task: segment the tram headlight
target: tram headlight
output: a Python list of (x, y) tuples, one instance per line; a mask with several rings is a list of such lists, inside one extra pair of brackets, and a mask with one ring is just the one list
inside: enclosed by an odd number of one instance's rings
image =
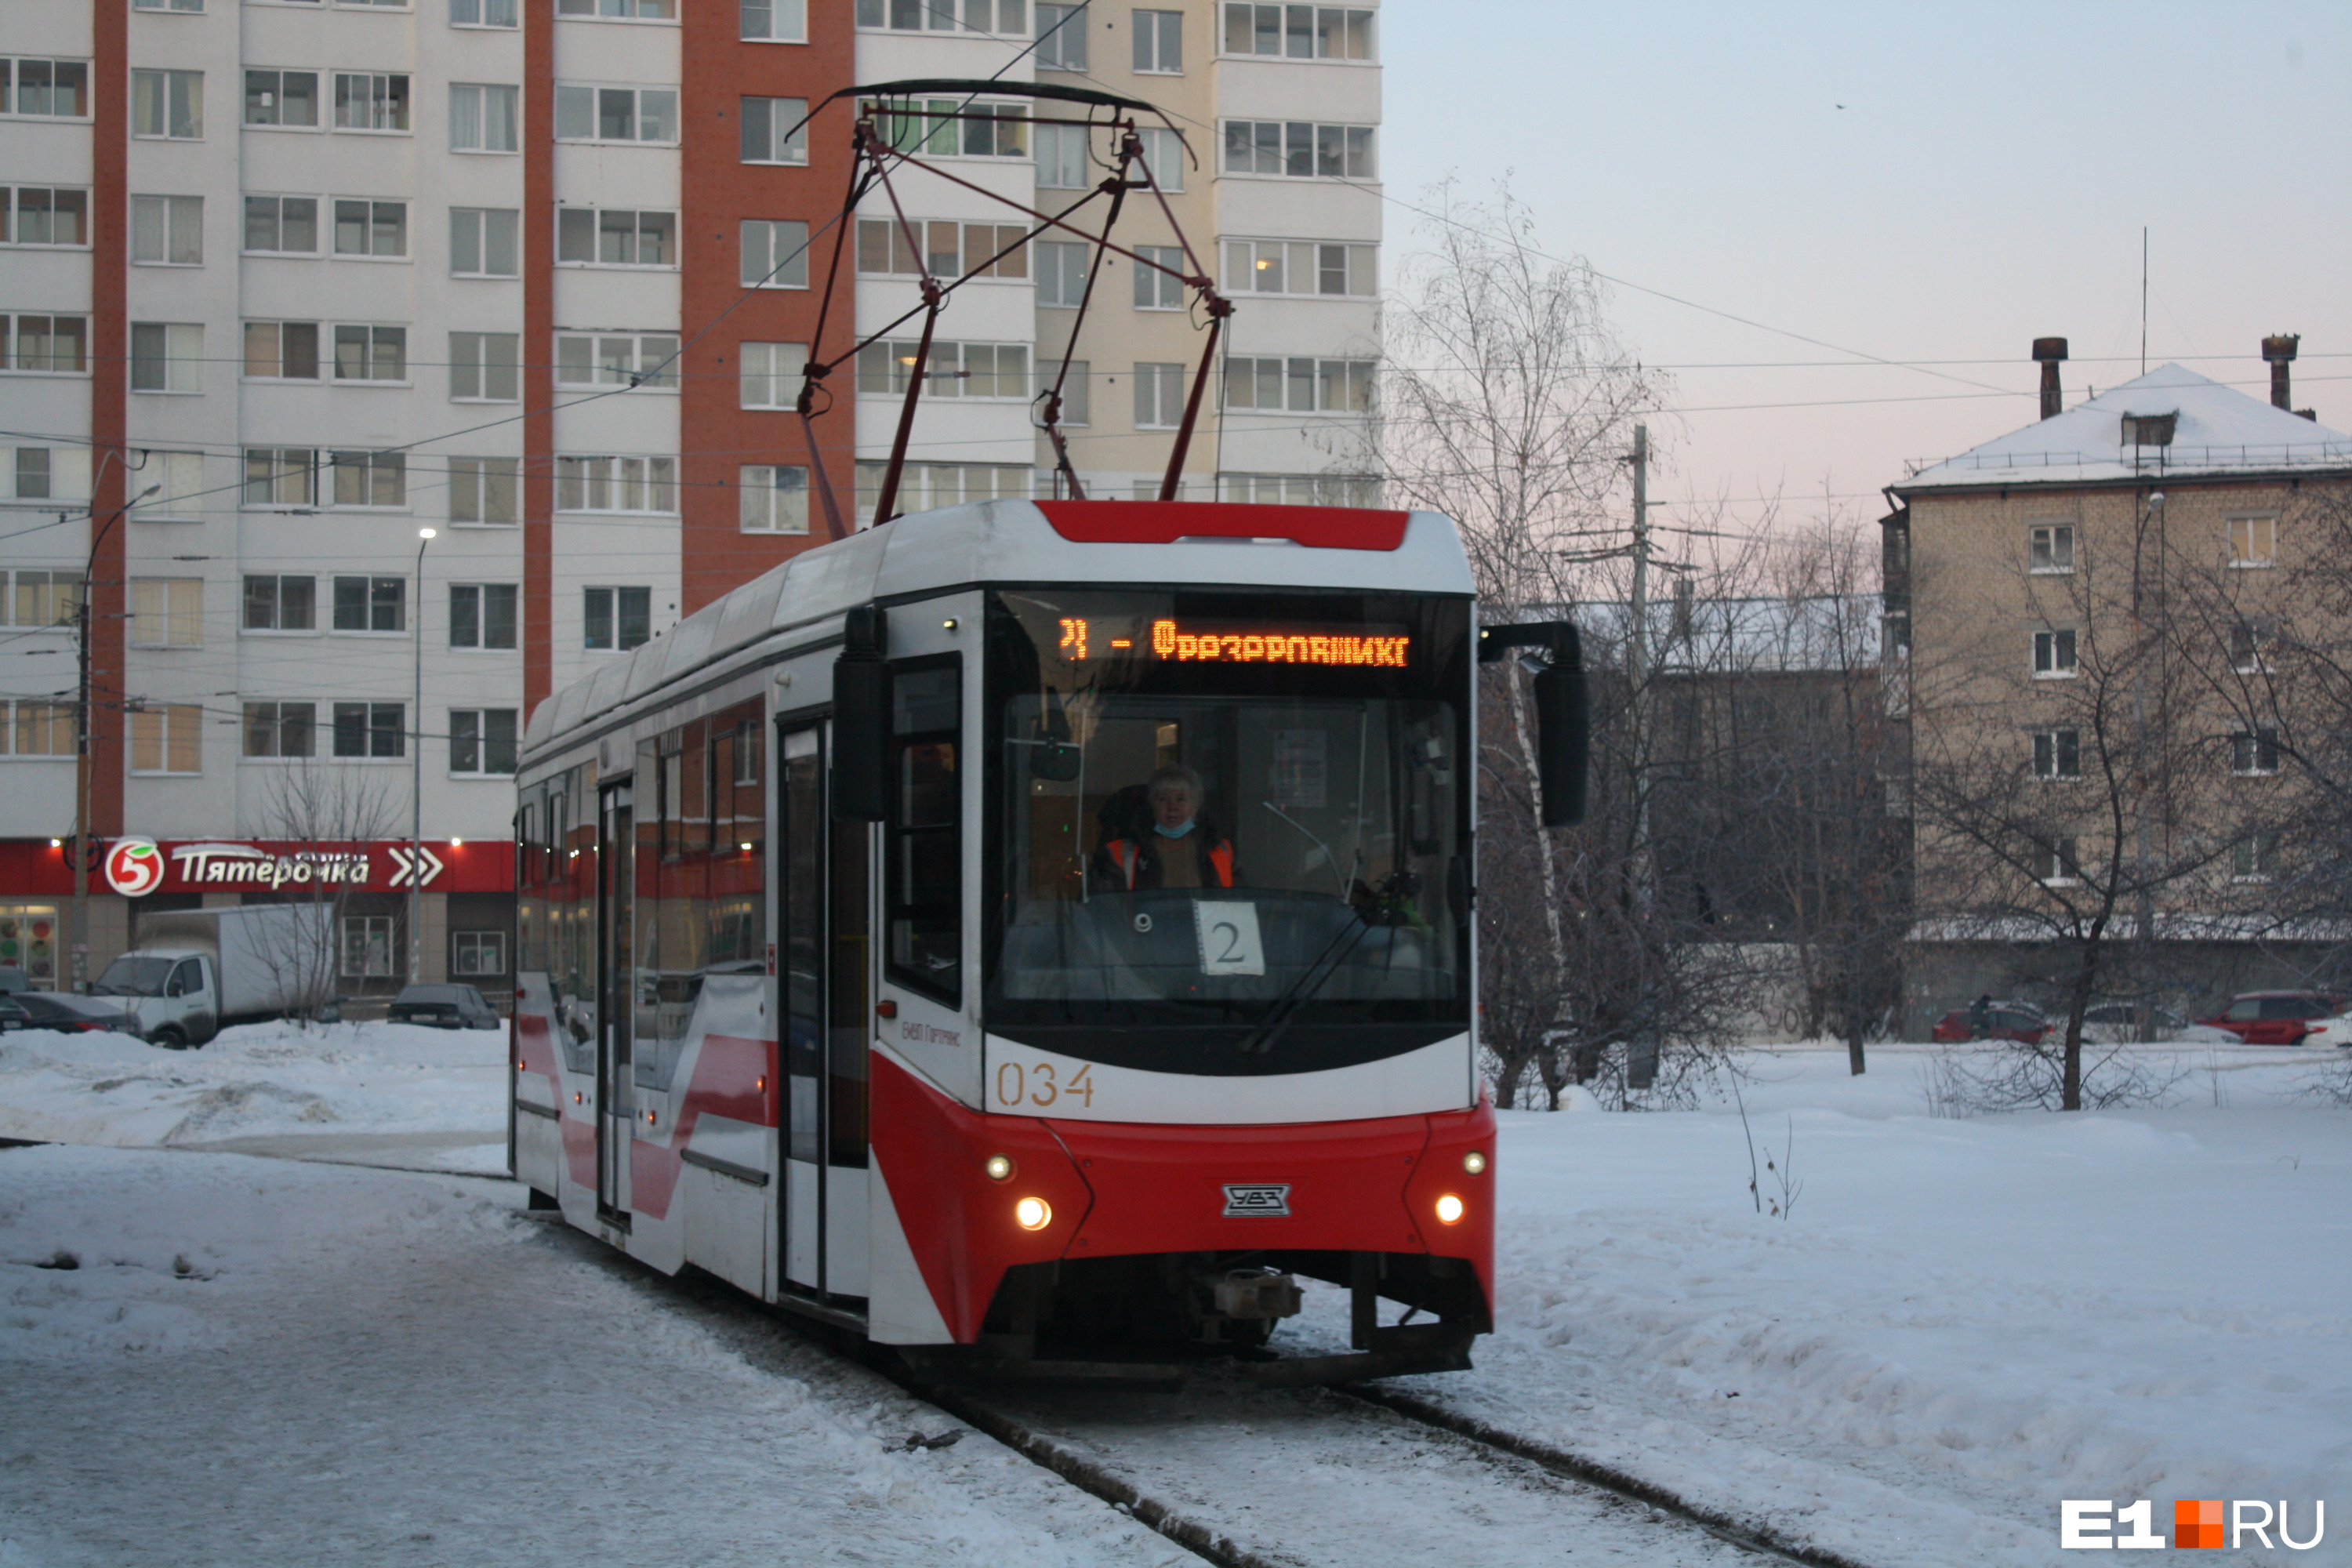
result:
[(1487, 1158), (1483, 1152), (1475, 1149), (1465, 1152), (1463, 1157), (1462, 1165), (1465, 1173), (1474, 1175), (1482, 1174), (1487, 1168)]
[(1014, 1216), (1020, 1227), (1033, 1232), (1044, 1229), (1050, 1224), (1052, 1217), (1051, 1206), (1043, 1199), (1032, 1196), (1020, 1199), (1014, 1205)]
[(1000, 1182), (1008, 1180), (1014, 1171), (1014, 1163), (1009, 1156), (1000, 1153), (990, 1156), (985, 1162), (983, 1169), (990, 1179)]
[(1458, 1223), (1464, 1216), (1465, 1210), (1464, 1200), (1456, 1195), (1449, 1194), (1440, 1196), (1436, 1201), (1433, 1211), (1442, 1225), (1452, 1226)]

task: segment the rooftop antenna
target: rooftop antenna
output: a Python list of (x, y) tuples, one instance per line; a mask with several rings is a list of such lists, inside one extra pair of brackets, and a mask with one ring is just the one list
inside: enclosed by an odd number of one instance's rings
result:
[(2147, 322), (2148, 275), (2148, 229), (2143, 226), (2143, 269), (2141, 308), (2140, 358), (2139, 372), (2143, 376), (2146, 373)]

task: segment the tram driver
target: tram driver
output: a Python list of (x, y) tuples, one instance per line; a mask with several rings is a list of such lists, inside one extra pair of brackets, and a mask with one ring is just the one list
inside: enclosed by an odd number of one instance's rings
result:
[(1203, 810), (1205, 793), (1200, 775), (1189, 766), (1171, 764), (1159, 767), (1142, 786), (1129, 786), (1115, 795), (1101, 814), (1105, 835), (1089, 868), (1096, 888), (1106, 891), (1170, 889), (1233, 888), (1235, 884), (1234, 848)]

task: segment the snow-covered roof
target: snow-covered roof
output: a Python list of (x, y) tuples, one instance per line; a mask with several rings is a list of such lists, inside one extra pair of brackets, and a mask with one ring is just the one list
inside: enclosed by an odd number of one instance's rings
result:
[[(1910, 464), (1907, 478), (1892, 488), (1902, 495), (1938, 488), (2126, 481), (2154, 476), (2231, 475), (2352, 467), (2352, 438), (2170, 363), (2060, 413), (1942, 461)], [(2128, 440), (2124, 416), (2178, 416), (2169, 446), (2135, 446)]]

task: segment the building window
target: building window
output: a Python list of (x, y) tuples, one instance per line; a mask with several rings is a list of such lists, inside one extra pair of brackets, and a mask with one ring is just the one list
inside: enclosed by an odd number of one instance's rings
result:
[(807, 250), (809, 228), (803, 220), (747, 220), (740, 223), (740, 268), (743, 288), (806, 289), (808, 285)]
[(2279, 836), (2276, 832), (2264, 831), (2251, 834), (2236, 841), (2231, 847), (2232, 879), (2241, 882), (2268, 882), (2275, 873)]
[(202, 138), (204, 72), (190, 70), (136, 69), (131, 72), (132, 103), (132, 134), (137, 137), (193, 140)]
[(192, 775), (201, 773), (201, 727), (204, 710), (197, 704), (134, 707), (130, 714), (131, 764), (132, 773)]
[(1040, 3), (1035, 7), (1037, 43), (1033, 55), (1038, 68), (1084, 73), (1087, 70), (1087, 5)]
[(245, 450), (245, 506), (255, 508), (289, 507), (307, 508), (316, 504), (316, 449), (248, 448)]
[(1181, 32), (1182, 12), (1167, 10), (1136, 10), (1131, 13), (1133, 30), (1132, 68), (1139, 73), (1181, 73), (1182, 69)]
[(2168, 447), (2174, 441), (2179, 414), (2175, 412), (2143, 416), (2126, 414), (2121, 416), (2120, 441), (2126, 446)]
[(518, 647), (519, 588), (513, 584), (453, 584), (450, 587), (450, 648), (457, 649), (514, 650)]
[(10, 494), (19, 500), (51, 500), (55, 490), (53, 448), (26, 447), (12, 448), (9, 467)]
[(2083, 879), (2078, 852), (2078, 841), (2075, 837), (2066, 837), (2040, 841), (2036, 846), (2036, 859), (2039, 879), (2045, 886), (2057, 887), (2078, 885)]
[(1227, 408), (1273, 411), (1351, 413), (1368, 412), (1372, 405), (1374, 362), (1329, 360), (1229, 357), (1225, 364), (1224, 395)]
[[(862, 274), (922, 275), (926, 268), (935, 277), (953, 279), (968, 273), (975, 277), (1020, 279), (1027, 276), (1026, 230), (1023, 226), (916, 219), (903, 225), (895, 219), (859, 219), (857, 236), (857, 270)], [(1073, 244), (1067, 247), (1084, 253), (1088, 247)], [(914, 247), (919, 241), (923, 248), (919, 257)]]
[(134, 322), (131, 326), (131, 389), (135, 392), (194, 394), (201, 392), (204, 353), (204, 329), (200, 324)]
[(512, 209), (459, 208), (451, 208), (451, 273), (457, 277), (512, 278), (519, 276), (519, 212)]
[(651, 639), (650, 587), (588, 587), (583, 592), (585, 649), (623, 651), (642, 646)]
[(453, 26), (513, 28), (519, 26), (518, 0), (450, 0), (450, 22)]
[(17, 372), (87, 374), (88, 317), (80, 315), (42, 314), (0, 315), (0, 353), (7, 368)]
[(244, 375), (250, 379), (319, 380), (320, 324), (316, 322), (247, 321), (244, 328)]
[(248, 195), (245, 199), (245, 232), (243, 248), (247, 253), (311, 256), (319, 254), (318, 199), (309, 196)]
[(340, 257), (406, 258), (406, 202), (361, 199), (337, 199), (334, 203), (334, 253)]
[(335, 78), (335, 127), (340, 130), (405, 133), (410, 128), (410, 78), (404, 74), (362, 73), (336, 73)]
[(808, 472), (804, 467), (778, 465), (745, 465), (739, 468), (740, 526), (742, 532), (803, 534), (808, 533)]
[(2035, 574), (2070, 574), (2074, 569), (2074, 528), (2071, 523), (2033, 524), (2028, 529), (2029, 572)]
[(196, 452), (150, 451), (146, 455), (144, 466), (137, 471), (163, 486), (156, 496), (139, 505), (134, 514), (143, 521), (199, 518), (205, 514), (204, 456)]
[(1229, 240), (1224, 243), (1224, 282), (1227, 292), (1336, 297), (1376, 297), (1379, 291), (1376, 245), (1272, 240)]
[(337, 324), (333, 330), (335, 379), (341, 382), (367, 381), (403, 382), (406, 381), (405, 329), (402, 327), (357, 324)]
[(1223, 52), (1230, 55), (1274, 56), (1295, 59), (1336, 59), (1370, 61), (1374, 58), (1374, 12), (1369, 9), (1338, 8), (1304, 5), (1226, 3)]
[(2038, 778), (2057, 781), (2072, 781), (2081, 779), (2079, 733), (2074, 728), (2036, 731), (2032, 736), (2033, 772)]
[(309, 576), (265, 574), (245, 576), (243, 626), (246, 630), (309, 632), (315, 629), (315, 579)]
[(676, 333), (625, 334), (566, 334), (557, 337), (557, 382), (564, 385), (647, 386), (674, 391), (678, 385), (676, 363), (679, 341)]
[(740, 37), (747, 41), (803, 42), (806, 41), (805, 0), (740, 0)]
[(1173, 193), (1183, 192), (1186, 168), (1190, 161), (1182, 140), (1175, 131), (1162, 127), (1145, 127), (1139, 130), (1143, 163), (1160, 190)]
[(887, 100), (877, 126), (887, 144), (902, 151), (940, 157), (961, 156), (1010, 158), (1027, 157), (1027, 106), (1005, 102), (942, 98), (939, 99)]
[(27, 628), (68, 626), (78, 619), (82, 578), (79, 572), (20, 571), (11, 574), (0, 571), (0, 589), (6, 589), (5, 603), (0, 603), (0, 613), (10, 626)]
[(1307, 177), (1337, 177), (1369, 180), (1377, 178), (1373, 128), (1307, 122), (1229, 121), (1224, 125), (1224, 168), (1227, 173)]
[(204, 9), (204, 0), (132, 0), (133, 8), (149, 11), (201, 14)]
[(604, 19), (676, 20), (677, 0), (559, 0), (557, 10), (561, 16)]
[(557, 84), (555, 102), (555, 136), (558, 141), (672, 144), (678, 141), (677, 92), (673, 89), (605, 87), (579, 84)]
[(516, 709), (468, 709), (450, 710), (450, 774), (460, 776), (509, 776), (516, 773), (519, 732)]
[(796, 407), (799, 386), (807, 358), (806, 345), (798, 343), (743, 342), (739, 344), (740, 406), (748, 409), (787, 409)]
[(453, 401), (514, 402), (519, 400), (519, 333), (450, 332), (450, 397)]
[(394, 509), (405, 507), (405, 453), (395, 451), (364, 451), (337, 450), (329, 455), (334, 480), (333, 505), (338, 508), (368, 509)]
[(511, 85), (453, 83), (450, 88), (450, 144), (452, 151), (509, 153), (519, 151), (519, 88)]
[(675, 458), (598, 456), (556, 458), (556, 507), (559, 511), (623, 512), (667, 514), (677, 512)]
[(1034, 246), (1037, 253), (1036, 302), (1040, 307), (1076, 308), (1083, 302), (1087, 278), (1091, 247), (1078, 242), (1040, 241)]
[(616, 267), (675, 267), (677, 214), (670, 212), (564, 207), (558, 212), (558, 263)]
[(2276, 518), (2271, 515), (2233, 517), (2228, 521), (2227, 544), (2227, 564), (2233, 568), (2262, 568), (2276, 565), (2275, 540)]
[[(1027, 345), (933, 342), (925, 377), (929, 395), (935, 397), (992, 398), (1026, 398), (1029, 394), (1029, 349)], [(905, 392), (917, 367), (919, 339), (875, 342), (858, 351), (858, 391), (862, 394), (899, 394)]]
[(998, 33), (1019, 37), (1025, 33), (1026, 0), (962, 0), (961, 15), (952, 0), (856, 0), (856, 26), (905, 31), (963, 31), (969, 33)]
[(2229, 654), (2231, 670), (2240, 674), (2263, 674), (2274, 669), (2273, 658), (2278, 643), (2276, 624), (2265, 617), (2237, 621), (2231, 628)]
[(1137, 427), (1173, 427), (1181, 423), (1184, 404), (1184, 366), (1181, 363), (1137, 363), (1134, 368), (1134, 421)]
[(315, 752), (316, 704), (309, 702), (247, 702), (244, 704), (244, 755), (248, 758), (310, 758)]
[(268, 127), (314, 130), (319, 127), (319, 78), (315, 71), (247, 68), (244, 74), (245, 87), (243, 123), (249, 127)]
[(2071, 679), (2078, 673), (2076, 632), (2072, 629), (2036, 631), (2032, 637), (2032, 673), (2035, 679)]
[(333, 579), (332, 627), (336, 632), (399, 633), (405, 631), (405, 578), (398, 576), (338, 576)]
[(0, 753), (25, 756), (71, 756), (77, 753), (76, 710), (72, 703), (37, 700), (16, 700), (12, 703), (0, 700)]
[(1242, 473), (1219, 476), (1220, 494), (1224, 500), (1265, 504), (1376, 508), (1381, 505), (1380, 479), (1373, 476), (1340, 474), (1286, 475)]
[(455, 976), (469, 978), (502, 976), (506, 973), (506, 937), (503, 931), (459, 931), (452, 933), (450, 973)]
[(804, 99), (742, 97), (740, 100), (741, 162), (751, 163), (804, 164), (807, 161), (806, 129), (802, 122), (807, 113)]
[(448, 460), (449, 484), (449, 521), (454, 524), (482, 526), (510, 526), (518, 521), (518, 459), (510, 458), (453, 458)]
[(87, 193), (79, 189), (37, 186), (0, 187), (0, 241), (12, 245), (82, 247), (88, 245)]
[(20, 58), (0, 60), (0, 114), (59, 118), (85, 118), (88, 114), (88, 62), (77, 60)]
[(1085, 189), (1091, 184), (1087, 128), (1076, 126), (1041, 124), (1033, 128), (1035, 142), (1036, 186), (1050, 189)]
[(394, 702), (336, 702), (331, 707), (333, 756), (341, 759), (392, 759), (405, 756), (404, 703)]
[(199, 578), (143, 578), (131, 579), (131, 642), (133, 647), (155, 648), (202, 647), (203, 581)]
[(1039, 374), (1040, 393), (1049, 390), (1054, 375), (1061, 376), (1061, 404), (1059, 424), (1066, 426), (1085, 426), (1090, 425), (1090, 364), (1088, 361), (1070, 360), (1066, 370), (1057, 366), (1049, 371), (1041, 365)]
[(1184, 308), (1184, 257), (1181, 247), (1135, 246), (1139, 261), (1133, 268), (1133, 302), (1136, 309), (1174, 310)]
[(2236, 731), (2231, 736), (2231, 772), (2238, 776), (2272, 776), (2279, 771), (2280, 747), (2279, 732), (2275, 728)]
[[(910, 463), (904, 464), (896, 502), (900, 514), (1000, 499), (1026, 499), (1033, 489), (1032, 469), (1026, 465)], [(886, 463), (860, 461), (856, 467), (857, 516), (871, 520), (878, 503)]]
[(347, 915), (342, 917), (341, 973), (345, 979), (388, 978), (394, 974), (394, 918), (387, 915)]

